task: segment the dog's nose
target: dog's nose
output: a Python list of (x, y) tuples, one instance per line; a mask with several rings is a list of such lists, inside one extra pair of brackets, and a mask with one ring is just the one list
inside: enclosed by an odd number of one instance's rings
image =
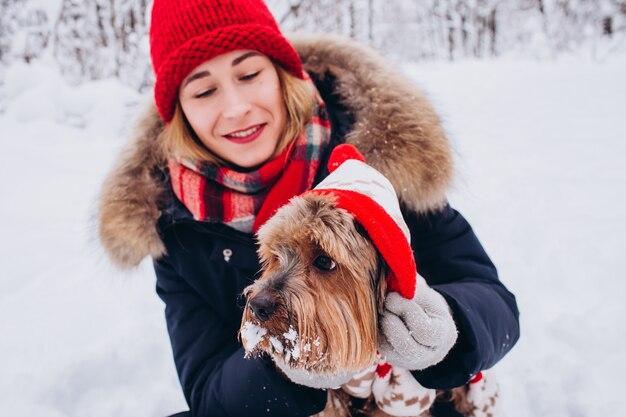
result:
[(249, 301), (248, 305), (255, 317), (262, 322), (264, 322), (268, 320), (276, 310), (276, 304), (273, 297), (269, 294), (265, 293), (261, 293)]

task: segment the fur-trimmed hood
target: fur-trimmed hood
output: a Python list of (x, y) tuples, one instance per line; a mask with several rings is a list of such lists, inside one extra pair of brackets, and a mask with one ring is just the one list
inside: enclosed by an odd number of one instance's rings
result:
[[(347, 143), (355, 145), (364, 155), (368, 164), (380, 171), (391, 181), (403, 205), (416, 212), (426, 212), (445, 205), (445, 193), (452, 181), (453, 172), (451, 151), (439, 118), (426, 98), (407, 80), (370, 49), (346, 39), (330, 36), (291, 37), (292, 42), (301, 57), (307, 72), (322, 75), (328, 72), (335, 78), (335, 91), (341, 98), (341, 102), (355, 118), (353, 128), (345, 137)], [(151, 105), (140, 118), (129, 142), (120, 156), (116, 165), (103, 184), (98, 216), (100, 241), (113, 263), (122, 268), (130, 268), (137, 265), (147, 256), (158, 258), (166, 252), (155, 225), (160, 215), (159, 208), (169, 186), (161, 180), (166, 161), (155, 144), (163, 126), (155, 106)]]

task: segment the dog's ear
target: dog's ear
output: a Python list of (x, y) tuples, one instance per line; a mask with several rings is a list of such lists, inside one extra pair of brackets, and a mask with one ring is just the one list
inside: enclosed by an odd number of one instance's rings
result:
[(384, 307), (384, 302), (386, 297), (387, 291), (387, 277), (390, 271), (389, 268), (384, 260), (381, 255), (377, 251), (377, 256), (378, 258), (376, 276), (372, 278), (375, 280), (373, 288), (375, 288), (376, 304), (378, 315), (382, 314)]
[(358, 233), (369, 241), (371, 242), (371, 239), (365, 228), (355, 219), (353, 219), (353, 221), (354, 227), (357, 232)]
[[(387, 289), (387, 281), (386, 279), (390, 271), (389, 267), (383, 258), (380, 252), (376, 251), (377, 256), (376, 269), (372, 274), (371, 279), (372, 286), (375, 290), (376, 306), (378, 314), (382, 314), (384, 307), (384, 301), (386, 297)], [(355, 218), (353, 221), (355, 230), (372, 244), (372, 240), (366, 230)]]

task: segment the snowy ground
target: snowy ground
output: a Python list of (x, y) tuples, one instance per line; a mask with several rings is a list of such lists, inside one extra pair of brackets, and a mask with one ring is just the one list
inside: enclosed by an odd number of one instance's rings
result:
[[(619, 260), (626, 245), (626, 76), (625, 55), (601, 63), (574, 58), (545, 63), (505, 60), (408, 66), (405, 70), (426, 89), (443, 116), (458, 158), (458, 183), (450, 200), (470, 220), (508, 285), (516, 293), (522, 313), (522, 340), (498, 366), (508, 416), (619, 416), (626, 405), (619, 380), (626, 372), (623, 356), (626, 332), (620, 318), (626, 316), (626, 285)], [(20, 417), (161, 416), (185, 409), (170, 353), (161, 304), (153, 290), (154, 278), (149, 263), (130, 274), (122, 274), (109, 267), (94, 238), (93, 215), (99, 185), (123, 142), (122, 137), (143, 98), (115, 82), (103, 81), (72, 89), (45, 67), (13, 66), (5, 75), (5, 113), (0, 115), (0, 189), (3, 195), (0, 216), (4, 219), (0, 239), (0, 394), (1, 414)]]

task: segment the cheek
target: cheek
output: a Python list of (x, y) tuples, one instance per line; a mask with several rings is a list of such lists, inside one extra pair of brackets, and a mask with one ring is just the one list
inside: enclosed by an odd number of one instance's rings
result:
[(204, 105), (189, 105), (183, 106), (183, 110), (188, 122), (194, 131), (200, 138), (212, 133), (215, 122), (214, 111), (208, 106)]
[(286, 123), (287, 115), (286, 107), (282, 97), (282, 93), (281, 95), (279, 91), (279, 94), (276, 100), (275, 105), (277, 117), (280, 118), (281, 122), (281, 127), (284, 127), (285, 123)]
[(260, 104), (277, 119), (278, 119), (283, 123), (286, 118), (286, 109), (278, 79), (274, 81), (264, 83), (261, 89), (257, 91), (257, 97), (261, 98)]
[(275, 100), (271, 104), (272, 114), (276, 123), (277, 128), (278, 132), (284, 132), (287, 122), (287, 113), (285, 104), (282, 99), (282, 95), (278, 95)]

